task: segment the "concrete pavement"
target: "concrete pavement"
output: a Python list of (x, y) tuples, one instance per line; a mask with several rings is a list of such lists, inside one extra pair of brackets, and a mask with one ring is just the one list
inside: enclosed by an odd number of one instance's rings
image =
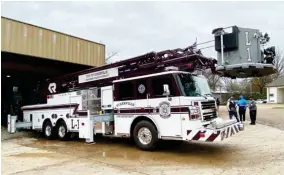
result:
[[(51, 141), (34, 137), (37, 135), (25, 135), (10, 139), (7, 135), (6, 140), (2, 140), (2, 174), (8, 175), (13, 174), (46, 174), (46, 175), (58, 173), (63, 174), (117, 174), (121, 175), (136, 174), (162, 175), (181, 174), (206, 174), (210, 175), (214, 174), (219, 175), (250, 174), (263, 174), (272, 175), (283, 174), (284, 170), (284, 131), (271, 127), (260, 124), (252, 126), (247, 123), (244, 131), (220, 143), (185, 143), (179, 146), (169, 146), (165, 145), (154, 152), (146, 152), (138, 150), (135, 146), (125, 139), (97, 138), (97, 144), (93, 145), (85, 145), (83, 140), (75, 140), (67, 142), (63, 142), (55, 140)], [(259, 118), (267, 116), (266, 109), (259, 113)], [(223, 107), (221, 113), (226, 114)]]

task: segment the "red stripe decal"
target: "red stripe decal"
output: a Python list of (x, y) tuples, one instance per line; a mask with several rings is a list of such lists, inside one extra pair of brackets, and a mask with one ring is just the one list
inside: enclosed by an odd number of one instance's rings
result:
[(85, 116), (89, 113), (86, 111), (77, 111), (76, 114), (78, 114), (80, 116)]
[(194, 140), (199, 140), (200, 139), (200, 135), (201, 131), (197, 131), (199, 132), (191, 139)]
[(218, 132), (215, 134), (214, 133), (209, 136), (210, 137), (206, 139), (206, 141), (210, 141), (211, 142), (215, 140), (220, 134), (220, 131), (216, 131)]
[[(154, 113), (159, 113), (159, 107), (158, 109), (150, 108), (141, 109), (141, 108), (123, 108), (119, 109), (115, 109), (114, 111), (114, 114), (133, 114), (137, 113), (142, 114), (140, 113), (145, 114), (143, 113), (147, 114)], [(173, 106), (172, 108), (171, 106), (171, 112), (178, 113), (187, 113), (189, 111), (188, 108), (189, 107), (177, 107)]]
[(221, 134), (221, 140), (223, 140), (225, 136), (225, 130), (223, 130)]
[(76, 113), (78, 109), (79, 106), (78, 103), (73, 112), (73, 115), (76, 114)]
[(187, 130), (187, 135), (189, 135), (190, 134), (192, 130)]
[(231, 132), (230, 136), (232, 136), (234, 133), (235, 135), (233, 127), (231, 127)]
[(226, 138), (228, 138), (230, 129), (230, 127), (227, 128)]
[(235, 125), (234, 124), (235, 131), (238, 132), (238, 127)]

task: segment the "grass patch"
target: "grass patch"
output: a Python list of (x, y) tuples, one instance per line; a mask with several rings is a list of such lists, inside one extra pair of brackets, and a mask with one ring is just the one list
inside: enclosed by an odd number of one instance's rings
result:
[(284, 109), (284, 105), (282, 108), (282, 106), (280, 107), (274, 107), (271, 109)]

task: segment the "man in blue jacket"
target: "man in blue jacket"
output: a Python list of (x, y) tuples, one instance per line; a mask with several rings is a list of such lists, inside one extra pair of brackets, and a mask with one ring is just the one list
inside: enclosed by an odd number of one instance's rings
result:
[(240, 96), (240, 99), (239, 99), (237, 104), (239, 108), (239, 114), (241, 122), (245, 122), (245, 117), (247, 104), (247, 100), (242, 96)]

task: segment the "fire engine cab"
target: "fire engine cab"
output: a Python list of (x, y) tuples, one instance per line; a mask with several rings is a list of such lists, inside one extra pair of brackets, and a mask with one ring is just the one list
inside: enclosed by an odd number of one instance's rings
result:
[[(12, 125), (16, 127), (26, 127), (43, 132), (47, 139), (58, 138), (62, 140), (68, 139), (72, 133), (79, 133), (79, 137), (86, 139), (86, 143), (92, 143), (94, 135), (99, 134), (111, 137), (127, 137), (133, 139), (138, 148), (145, 150), (153, 150), (159, 140), (171, 140), (192, 141), (211, 142), (220, 141), (237, 133), (243, 129), (243, 125), (235, 120), (224, 120), (218, 116), (217, 108), (206, 78), (199, 73), (209, 68), (212, 73), (229, 76), (223, 66), (221, 71), (216, 71), (217, 60), (203, 56), (199, 50), (194, 45), (187, 48), (153, 52), (133, 58), (99, 67), (94, 68), (52, 79), (46, 81), (47, 104), (31, 105), (22, 107), (24, 118), (24, 122)], [(271, 66), (268, 65), (267, 72), (271, 72)], [(230, 73), (235, 75), (236, 68), (233, 73), (230, 68)], [(225, 52), (222, 45), (221, 53)], [(261, 68), (255, 67), (254, 72)], [(245, 72), (245, 68), (238, 68)]]

